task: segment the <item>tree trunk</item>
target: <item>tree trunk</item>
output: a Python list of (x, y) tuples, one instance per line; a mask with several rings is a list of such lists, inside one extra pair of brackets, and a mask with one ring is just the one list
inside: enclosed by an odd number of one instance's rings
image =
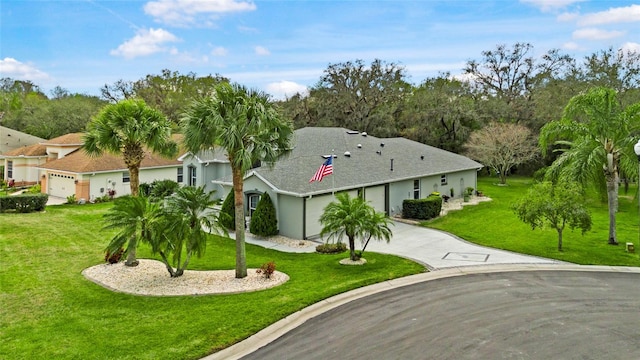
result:
[(137, 243), (137, 239), (134, 234), (130, 239), (128, 243), (127, 254), (127, 259), (125, 262), (125, 266), (134, 267), (138, 265), (139, 263), (136, 258)]
[(174, 277), (175, 272), (174, 271), (167, 258), (164, 252), (160, 250), (160, 254), (167, 269), (170, 275), (170, 277)]
[(612, 175), (606, 176), (607, 182), (608, 212), (609, 210), (609, 233), (608, 244), (613, 245), (618, 245), (617, 237), (616, 232), (616, 215), (617, 207), (618, 185), (618, 178), (617, 173), (614, 172)]
[(355, 249), (355, 240), (354, 236), (348, 236), (349, 241), (350, 253), (350, 259), (353, 261), (357, 261), (358, 259), (356, 258)]
[(243, 171), (232, 166), (233, 186), (234, 195), (235, 215), (236, 251), (236, 278), (243, 278), (247, 276), (246, 254), (245, 249), (245, 226), (243, 188)]
[(561, 229), (557, 229), (558, 235), (558, 251), (562, 251), (563, 232), (563, 230)]
[(139, 165), (140, 167), (139, 163), (137, 166), (133, 165), (128, 166), (130, 178), (130, 191), (132, 196), (138, 196), (139, 192)]

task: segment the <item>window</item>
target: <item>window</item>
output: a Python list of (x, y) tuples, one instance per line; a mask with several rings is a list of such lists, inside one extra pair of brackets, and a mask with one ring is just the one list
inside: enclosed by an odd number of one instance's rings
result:
[(188, 185), (191, 186), (196, 186), (197, 177), (196, 174), (196, 167), (192, 166), (189, 166), (188, 169)]
[(420, 197), (420, 181), (421, 180), (418, 179), (414, 180), (414, 184), (413, 189), (414, 187), (413, 194), (414, 199), (419, 199)]
[(441, 185), (447, 185), (447, 176), (448, 175), (445, 174), (441, 175)]
[(254, 214), (253, 213), (257, 207), (258, 201), (259, 203), (260, 194), (250, 194), (249, 197), (249, 216), (251, 216)]
[(178, 183), (182, 183), (183, 181), (183, 169), (184, 168), (181, 167), (177, 168), (177, 181)]
[(129, 171), (125, 171), (127, 172), (123, 172), (122, 178), (122, 182), (125, 183), (129, 183), (130, 181), (130, 175)]
[(13, 161), (9, 160), (7, 162), (7, 179), (9, 179), (13, 178)]

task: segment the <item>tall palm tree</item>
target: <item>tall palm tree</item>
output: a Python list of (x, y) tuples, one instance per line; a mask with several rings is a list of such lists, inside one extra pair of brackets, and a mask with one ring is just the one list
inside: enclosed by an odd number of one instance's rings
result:
[(606, 193), (609, 212), (609, 228), (608, 243), (614, 245), (618, 244), (616, 233), (616, 220), (619, 173), (634, 174), (637, 163), (636, 156), (633, 151), (633, 146), (640, 134), (640, 103), (623, 108), (618, 100), (615, 90), (608, 88), (595, 88), (573, 97), (565, 108), (561, 119), (547, 124), (541, 129), (539, 145), (544, 154), (552, 144), (561, 146), (558, 150), (561, 154), (550, 167), (547, 174), (552, 180), (561, 177), (580, 182), (584, 186), (594, 186), (602, 194)]
[(124, 247), (127, 258), (125, 262), (125, 266), (134, 266), (138, 265), (136, 254), (137, 247), (140, 242), (152, 243), (156, 224), (160, 217), (162, 210), (159, 203), (150, 202), (148, 198), (144, 197), (125, 196), (117, 198), (114, 202), (114, 206), (105, 213), (104, 218), (107, 223), (103, 229), (117, 229), (118, 231), (111, 240), (106, 249), (108, 253), (114, 253)]
[(350, 197), (348, 193), (337, 193), (335, 201), (328, 204), (320, 218), (320, 221), (323, 226), (320, 236), (329, 235), (328, 240), (335, 239), (339, 242), (345, 236), (348, 238), (350, 251), (350, 259), (355, 261), (359, 259), (355, 251), (355, 239), (360, 238), (367, 243), (371, 239), (390, 241), (392, 233), (389, 227), (391, 221), (381, 213), (376, 213), (374, 208), (368, 204), (365, 200), (359, 197)]
[(207, 97), (194, 101), (189, 107), (181, 121), (184, 137), (183, 141), (187, 150), (194, 154), (201, 150), (219, 146), (225, 149), (232, 169), (235, 215), (236, 251), (236, 278), (244, 278), (247, 274), (245, 246), (243, 177), (250, 168), (260, 162), (273, 163), (281, 155), (289, 150), (293, 130), (290, 122), (282, 118), (265, 93), (249, 89), (237, 84), (220, 83), (215, 89), (211, 97)]
[(114, 104), (107, 105), (89, 122), (87, 131), (84, 136), (84, 151), (91, 156), (99, 156), (105, 152), (117, 155), (121, 155), (130, 173), (130, 183), (131, 195), (137, 196), (139, 188), (139, 170), (141, 162), (145, 157), (145, 148), (166, 158), (173, 156), (177, 153), (177, 144), (171, 140), (171, 123), (158, 111), (147, 106), (143, 100), (137, 99), (127, 99)]
[[(160, 253), (172, 278), (182, 276), (187, 267), (192, 255), (202, 256), (206, 249), (207, 234), (213, 231), (220, 234), (227, 234), (226, 229), (219, 224), (217, 215), (210, 209), (218, 202), (212, 198), (213, 192), (205, 192), (204, 187), (183, 187), (177, 190), (175, 194), (167, 198), (165, 215), (167, 219), (164, 223), (165, 229), (152, 242), (152, 251)], [(173, 256), (173, 262), (176, 266), (176, 271), (173, 270), (167, 258), (171, 252)], [(182, 262), (183, 248), (185, 253), (185, 258)]]

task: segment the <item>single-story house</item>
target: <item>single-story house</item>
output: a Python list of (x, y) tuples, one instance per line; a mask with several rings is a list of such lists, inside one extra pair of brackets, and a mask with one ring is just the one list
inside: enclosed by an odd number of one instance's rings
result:
[[(81, 149), (82, 143), (82, 133), (75, 133), (66, 135), (46, 142), (47, 153), (55, 158), (39, 166), (42, 191), (52, 196), (65, 198), (74, 194), (77, 200), (84, 199), (88, 201), (107, 195), (111, 192), (115, 192), (115, 197), (130, 194), (130, 175), (122, 157), (105, 153), (98, 157), (90, 157)], [(183, 183), (182, 164), (177, 158), (167, 159), (146, 150), (146, 155), (141, 164), (139, 175), (140, 183), (150, 183), (156, 180), (173, 180), (179, 183)], [(174, 135), (174, 141), (180, 142), (180, 136)]]
[[(248, 171), (244, 178), (245, 209), (247, 217), (251, 216), (262, 193), (268, 192), (276, 209), (280, 234), (293, 238), (306, 239), (318, 236), (321, 229), (319, 218), (325, 206), (333, 200), (336, 192), (346, 191), (353, 196), (363, 196), (377, 210), (391, 216), (401, 213), (403, 200), (424, 198), (434, 191), (449, 194), (452, 188), (455, 196), (460, 197), (468, 187), (477, 188), (477, 173), (484, 165), (463, 156), (403, 138), (380, 138), (342, 128), (319, 128), (309, 127), (295, 130), (292, 151), (271, 166), (263, 164)], [(181, 157), (188, 185), (205, 185), (211, 190), (216, 190), (216, 197), (223, 198), (233, 188), (229, 162), (223, 149), (217, 148), (194, 155), (186, 154)], [(333, 173), (319, 182), (309, 182), (316, 171), (329, 156), (333, 156)]]
[(3, 167), (3, 171), (2, 178), (8, 180), (14, 180), (16, 185), (32, 185), (37, 183), (38, 179), (38, 172), (36, 167), (46, 161), (45, 147), (39, 144), (46, 140), (25, 133), (8, 128), (0, 126), (0, 163)]

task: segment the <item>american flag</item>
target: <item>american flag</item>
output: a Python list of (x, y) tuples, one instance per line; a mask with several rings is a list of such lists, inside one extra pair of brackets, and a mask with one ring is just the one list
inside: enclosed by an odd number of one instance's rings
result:
[(332, 160), (333, 156), (330, 156), (320, 167), (316, 172), (312, 178), (310, 179), (309, 183), (316, 181), (317, 181), (321, 182), (324, 177), (333, 173), (333, 169)]

